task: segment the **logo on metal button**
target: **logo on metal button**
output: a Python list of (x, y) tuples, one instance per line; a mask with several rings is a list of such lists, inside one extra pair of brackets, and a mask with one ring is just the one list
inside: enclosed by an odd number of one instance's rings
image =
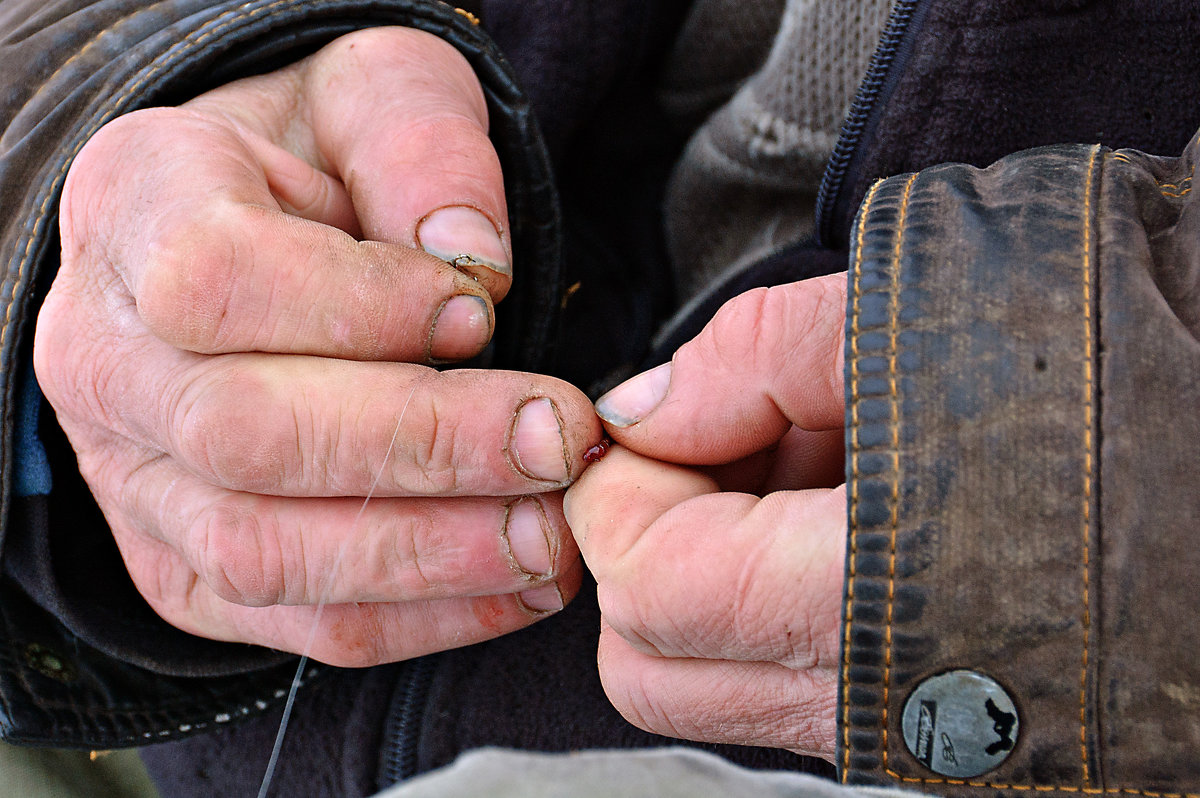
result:
[(999, 766), (1015, 747), (1019, 731), (1018, 712), (1007, 692), (993, 679), (973, 671), (958, 670), (931, 677), (920, 684), (906, 702), (902, 717), (903, 736), (910, 753), (927, 768), (941, 775), (957, 778), (973, 778)]

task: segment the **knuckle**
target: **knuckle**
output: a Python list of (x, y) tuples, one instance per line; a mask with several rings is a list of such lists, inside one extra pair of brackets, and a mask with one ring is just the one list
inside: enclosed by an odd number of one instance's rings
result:
[(380, 26), (350, 32), (333, 41), (319, 53), (316, 61), (319, 68), (330, 68), (344, 74), (346, 64), (364, 71), (377, 69), (379, 65), (392, 65), (410, 70), (417, 69), (419, 73), (441, 75), (448, 71), (455, 77), (468, 76), (475, 81), (474, 72), (465, 58), (456, 48), (439, 36), (411, 28)]
[(81, 366), (85, 365), (87, 361), (80, 362), (73, 354), (78, 349), (71, 346), (73, 320), (76, 314), (73, 303), (52, 288), (39, 314), (36, 325), (33, 364), (38, 383), (47, 399), (60, 411), (72, 397), (78, 397), (77, 383)]
[(117, 196), (127, 181), (113, 179), (114, 175), (127, 174), (128, 169), (145, 150), (138, 145), (156, 138), (182, 114), (179, 110), (170, 108), (150, 108), (136, 110), (109, 121), (91, 136), (71, 163), (63, 189), (61, 208), (66, 232), (91, 229), (90, 220), (100, 220), (99, 210), (106, 205), (110, 197)]
[(238, 262), (247, 259), (238, 242), (252, 240), (243, 231), (252, 226), (253, 209), (241, 207), (202, 215), (176, 214), (159, 220), (147, 237), (143, 257), (143, 269), (134, 290), (138, 311), (146, 325), (162, 339), (179, 347), (199, 352), (216, 352), (229, 345), (235, 319), (231, 317), (234, 291), (239, 277)]
[[(604, 619), (621, 638), (634, 649), (649, 656), (662, 657), (665, 646), (656, 628), (657, 624), (669, 623), (669, 616), (658, 611), (651, 603), (653, 599), (650, 591), (633, 589), (608, 581), (597, 585), (597, 601)], [(636, 584), (638, 579), (630, 582)]]
[(113, 530), (114, 536), (123, 539), (125, 548), (130, 554), (124, 555), (125, 565), (139, 593), (159, 611), (169, 613), (175, 617), (185, 616), (190, 607), (190, 597), (195, 588), (196, 574), (169, 545), (149, 540), (144, 535), (114, 523)]
[(810, 374), (811, 379), (832, 396), (841, 399), (841, 367), (844, 336), (845, 293), (842, 276), (834, 275), (795, 283), (750, 290), (732, 299), (720, 309), (702, 335), (706, 344), (698, 349), (700, 357), (740, 371), (776, 371), (781, 364), (792, 364)]
[(196, 525), (191, 548), (196, 572), (217, 596), (228, 602), (248, 606), (267, 606), (279, 603), (285, 598), (285, 568), (277, 531), (263, 522), (262, 518), (241, 501), (219, 501), (207, 509)]
[(88, 335), (79, 335), (80, 330), (85, 324), (75, 300), (51, 295), (38, 318), (33, 357), (34, 370), (43, 395), (61, 416), (92, 425), (99, 424), (110, 429), (120, 429), (121, 409), (118, 405), (123, 397), (122, 361), (130, 355), (130, 348), (106, 333), (92, 329)]
[(757, 288), (736, 296), (722, 306), (704, 331), (703, 338), (707, 346), (700, 347), (700, 352), (716, 359), (718, 363), (733, 365), (739, 368), (754, 367), (762, 358), (764, 307), (767, 301), (769, 288)]
[(601, 663), (601, 679), (607, 693), (614, 706), (623, 717), (635, 726), (649, 732), (677, 738), (685, 736), (672, 715), (663, 705), (660, 694), (661, 685), (652, 677), (650, 668), (634, 668), (622, 673), (606, 667)]
[(455, 573), (448, 571), (443, 565), (466, 559), (454, 550), (461, 548), (457, 536), (442, 528), (431, 514), (418, 508), (405, 509), (403, 516), (395, 520), (393, 527), (371, 537), (365, 576), (370, 584), (400, 584), (405, 592), (413, 597), (434, 594), (447, 584), (454, 584)]
[(189, 385), (171, 415), (170, 428), (176, 431), (175, 449), (191, 468), (221, 487), (254, 493), (274, 494), (300, 476), (289, 472), (288, 464), (297, 462), (296, 452), (308, 450), (300, 432), (301, 424), (294, 413), (272, 412), (278, 403), (269, 384), (250, 370), (221, 369)]
[(410, 441), (406, 447), (409, 457), (396, 459), (397, 473), (405, 475), (399, 479), (410, 492), (421, 495), (457, 495), (460, 491), (460, 469), (475, 460), (469, 434), (464, 437), (457, 424), (444, 421), (435, 400), (431, 399), (415, 411), (411, 406), (408, 412), (414, 416), (412, 427), (421, 431), (423, 439)]

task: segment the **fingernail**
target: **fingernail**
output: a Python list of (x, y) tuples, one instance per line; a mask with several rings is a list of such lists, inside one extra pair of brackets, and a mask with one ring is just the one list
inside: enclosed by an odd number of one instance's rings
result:
[(538, 576), (550, 575), (553, 563), (551, 550), (543, 511), (539, 502), (533, 499), (520, 500), (509, 506), (504, 533), (510, 554), (518, 567), (527, 574)]
[(521, 592), (517, 596), (518, 602), (528, 611), (539, 614), (556, 612), (562, 610), (565, 605), (561, 592), (555, 583)]
[(558, 483), (564, 482), (570, 475), (560, 421), (551, 400), (543, 397), (525, 402), (518, 411), (511, 436), (509, 451), (514, 466), (525, 475), (535, 479)]
[(428, 358), (443, 360), (457, 360), (475, 355), (486, 345), (491, 336), (492, 326), (488, 305), (481, 297), (464, 294), (451, 297), (442, 306), (435, 317), (428, 344)]
[(672, 364), (668, 362), (633, 377), (609, 391), (598, 399), (595, 404), (597, 414), (605, 421), (620, 428), (628, 427), (641, 421), (660, 404), (668, 389), (672, 373)]
[(511, 260), (495, 226), (485, 215), (475, 209), (463, 206), (450, 206), (435, 211), (421, 221), (416, 232), (417, 242), (425, 251), (470, 273), (470, 266), (478, 265), (504, 275), (512, 275)]

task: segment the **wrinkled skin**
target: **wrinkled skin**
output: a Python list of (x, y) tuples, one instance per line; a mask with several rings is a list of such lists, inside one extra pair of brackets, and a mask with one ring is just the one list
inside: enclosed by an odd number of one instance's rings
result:
[[(88, 142), (69, 174), (61, 209), (62, 266), (38, 319), (34, 364), (139, 590), (165, 620), (196, 635), (302, 651), (319, 600), (329, 601), (312, 655), (337, 665), (366, 665), (458, 646), (515, 630), (562, 606), (580, 584), (578, 554), (561, 512), (561, 490), (582, 468), (581, 454), (601, 433), (587, 397), (561, 381), (530, 374), (462, 370), (441, 373), (421, 364), (469, 357), (484, 347), (512, 276), (502, 175), (489, 139), (482, 90), (464, 58), (435, 36), (402, 29), (376, 29), (344, 36), (304, 61), (274, 73), (227, 85), (177, 108), (151, 109), (118, 118)], [(473, 256), (463, 271), (446, 263), (462, 253)]]
[(786, 748), (801, 753), (833, 759), (845, 534), (845, 490), (842, 481), (842, 327), (844, 322), (845, 278), (844, 274), (745, 293), (726, 304), (700, 335), (677, 351), (671, 363), (637, 376), (600, 399), (597, 406), (616, 445), (567, 492), (566, 514), (597, 583), (602, 621), (598, 666), (609, 698), (628, 720), (649, 731), (691, 739)]
[(303, 651), (318, 602), (327, 601), (311, 654), (328, 663), (354, 666), (403, 659), (508, 633), (562, 607), (579, 589), (583, 553), (598, 582), (603, 621), (598, 664), (610, 699), (625, 716), (642, 728), (687, 738), (773, 746), (832, 756), (845, 516), (841, 483), (841, 335), (844, 276), (755, 291), (734, 299), (668, 366), (633, 379), (597, 405), (615, 445), (562, 497), (603, 432), (592, 407), (577, 389), (545, 376), (495, 371), (434, 371), (427, 364), (470, 357), (486, 344), (513, 273), (502, 182), (479, 85), (461, 56), (436, 38), (409, 30), (377, 29), (347, 35), (291, 68), (221, 87), (180, 107), (136, 112), (105, 126), (80, 153), (66, 184), (61, 211), (62, 266), (39, 317), (34, 364), (139, 590), (166, 621), (197, 635)]

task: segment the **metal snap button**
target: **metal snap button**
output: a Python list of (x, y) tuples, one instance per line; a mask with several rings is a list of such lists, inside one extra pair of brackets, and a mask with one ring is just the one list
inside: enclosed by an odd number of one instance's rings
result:
[(34, 643), (26, 645), (24, 652), (26, 664), (43, 675), (61, 682), (71, 682), (77, 677), (76, 669), (69, 660), (59, 653), (48, 647)]
[(906, 701), (902, 716), (903, 737), (909, 750), (924, 766), (941, 775), (956, 778), (972, 778), (995, 768), (1005, 761), (1016, 745), (1019, 729), (1018, 712), (1007, 692), (994, 680), (975, 671), (956, 670), (925, 679)]

